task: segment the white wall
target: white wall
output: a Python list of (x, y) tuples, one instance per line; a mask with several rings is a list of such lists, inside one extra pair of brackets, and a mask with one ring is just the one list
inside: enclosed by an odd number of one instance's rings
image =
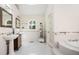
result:
[[(63, 4), (57, 5), (58, 4), (54, 5), (48, 5), (48, 9), (46, 15), (45, 19), (46, 17), (46, 31), (50, 31), (49, 26), (50, 28), (49, 20), (48, 19), (48, 15), (52, 14), (52, 21), (51, 19), (52, 23), (52, 27), (51, 25), (52, 29), (51, 33), (52, 32), (54, 31), (55, 32), (78, 32), (79, 30), (79, 5), (71, 5), (73, 4), (70, 5), (66, 4), (68, 5)], [(51, 35), (46, 35), (49, 36)], [(54, 39), (55, 39), (55, 38), (54, 37)], [(48, 40), (49, 40), (49, 39), (48, 38)]]
[(79, 31), (79, 5), (74, 5), (70, 4), (72, 5), (54, 5), (54, 13), (53, 17), (54, 21), (54, 31), (57, 32), (75, 32)]
[[(54, 32), (66, 32), (64, 31), (69, 32), (75, 32), (79, 31), (79, 22), (78, 24), (79, 20), (79, 5), (75, 4), (77, 5), (72, 4), (74, 5), (70, 4), (69, 5), (67, 4), (68, 5), (64, 4), (58, 4), (54, 5), (48, 5), (48, 10), (46, 14), (47, 15), (52, 14), (52, 19), (53, 17), (52, 21), (53, 20), (52, 22), (54, 26), (53, 30), (54, 28)], [(47, 19), (47, 21), (48, 21), (48, 20)]]
[[(29, 41), (38, 40), (38, 39), (40, 36), (40, 22), (42, 22), (44, 26), (44, 16), (37, 16), (39, 15), (33, 16), (26, 16), (22, 15), (21, 18), (22, 18), (21, 21), (21, 27), (24, 27), (24, 29), (21, 28), (21, 31), (25, 34), (24, 41)], [(36, 29), (29, 29), (29, 21), (31, 20), (35, 20), (36, 22)]]
[[(44, 16), (21, 16), (22, 20), (21, 21), (21, 28), (23, 26), (26, 31), (39, 31), (40, 27), (40, 25), (39, 27), (41, 21), (44, 25)], [(29, 21), (31, 20), (35, 20), (36, 22), (36, 29), (32, 30), (34, 29), (29, 29)]]

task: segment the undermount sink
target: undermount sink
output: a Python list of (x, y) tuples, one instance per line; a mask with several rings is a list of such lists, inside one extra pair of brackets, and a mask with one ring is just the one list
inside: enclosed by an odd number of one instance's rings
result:
[(8, 40), (13, 40), (17, 38), (19, 36), (15, 34), (10, 34), (12, 35), (3, 35), (3, 39)]

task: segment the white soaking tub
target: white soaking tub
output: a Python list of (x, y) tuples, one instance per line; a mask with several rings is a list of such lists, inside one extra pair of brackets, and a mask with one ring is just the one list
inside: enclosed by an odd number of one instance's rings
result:
[(55, 54), (60, 55), (60, 54), (63, 55), (63, 54), (66, 55), (79, 55), (79, 35), (78, 37), (79, 33), (78, 35), (76, 34), (70, 34), (62, 35), (58, 34), (60, 35), (56, 36), (55, 47), (53, 49), (55, 53)]
[(54, 48), (54, 50), (55, 54), (60, 55), (58, 54), (63, 55), (79, 55), (79, 42), (71, 42), (67, 40), (60, 40), (56, 43), (58, 43), (57, 47)]

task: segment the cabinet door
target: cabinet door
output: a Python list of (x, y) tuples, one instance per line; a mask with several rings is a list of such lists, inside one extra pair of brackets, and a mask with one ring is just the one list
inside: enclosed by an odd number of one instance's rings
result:
[(18, 38), (18, 48), (22, 47), (21, 46), (21, 33)]
[(14, 50), (18, 50), (21, 46), (21, 35), (19, 35), (14, 41)]
[(18, 48), (18, 36), (15, 40), (14, 38), (14, 50), (17, 50)]

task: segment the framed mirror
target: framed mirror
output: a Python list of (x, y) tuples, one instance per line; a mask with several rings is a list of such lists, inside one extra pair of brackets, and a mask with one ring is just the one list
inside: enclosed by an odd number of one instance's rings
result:
[(18, 18), (16, 18), (16, 28), (20, 28), (20, 19)]
[(0, 26), (3, 27), (12, 27), (12, 14), (11, 14), (4, 9), (0, 7)]

